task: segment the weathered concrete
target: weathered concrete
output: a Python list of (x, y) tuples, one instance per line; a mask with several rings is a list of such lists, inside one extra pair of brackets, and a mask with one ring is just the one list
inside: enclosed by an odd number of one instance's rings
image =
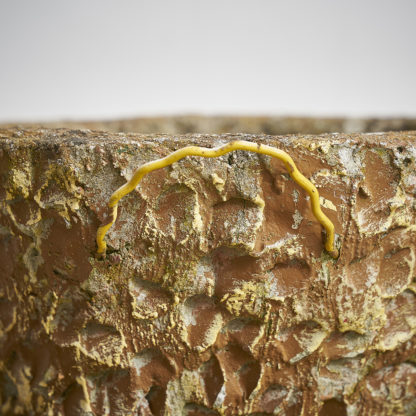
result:
[[(0, 414), (103, 415), (347, 415), (413, 415), (416, 411), (416, 311), (415, 255), (416, 132), (357, 135), (290, 136), (282, 137), (239, 135), (146, 136), (70, 130), (0, 130)], [(323, 251), (322, 228), (313, 216), (306, 195), (288, 176), (280, 161), (240, 151), (214, 159), (188, 158), (145, 177), (138, 189), (121, 201), (119, 218), (107, 237), (110, 253), (105, 260), (95, 258), (95, 234), (106, 213), (105, 205), (111, 193), (126, 181), (136, 167), (190, 144), (212, 147), (236, 138), (268, 144), (287, 151), (320, 192), (325, 213), (334, 222), (342, 251), (337, 261)]]

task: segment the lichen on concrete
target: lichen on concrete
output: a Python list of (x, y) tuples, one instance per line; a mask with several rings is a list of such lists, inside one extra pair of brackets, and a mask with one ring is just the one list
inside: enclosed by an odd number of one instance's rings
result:
[[(351, 135), (333, 134), (318, 136), (187, 135), (183, 136), (119, 134), (82, 130), (9, 130), (0, 130), (0, 414), (192, 416), (203, 415), (415, 415), (416, 379), (415, 180), (416, 149), (414, 132)], [(95, 235), (98, 227), (107, 220), (107, 202), (112, 192), (128, 180), (139, 165), (164, 156), (186, 145), (213, 147), (238, 139), (267, 144), (289, 152), (302, 173), (320, 190), (322, 209), (334, 224), (341, 256), (335, 260), (324, 251), (322, 230), (312, 213), (308, 196), (288, 175), (281, 163), (266, 156), (238, 151), (215, 159), (185, 158), (175, 165), (148, 174), (135, 191), (121, 200), (118, 220), (107, 235), (108, 251), (105, 260), (96, 256)]]

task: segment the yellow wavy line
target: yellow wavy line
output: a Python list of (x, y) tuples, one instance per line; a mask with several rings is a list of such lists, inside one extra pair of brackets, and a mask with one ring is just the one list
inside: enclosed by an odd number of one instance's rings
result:
[(117, 208), (119, 200), (129, 193), (134, 190), (144, 176), (152, 171), (163, 168), (172, 164), (187, 156), (198, 156), (211, 158), (221, 156), (235, 150), (243, 150), (268, 155), (276, 158), (282, 161), (290, 175), (309, 195), (311, 199), (312, 211), (315, 217), (326, 230), (326, 237), (325, 248), (334, 258), (338, 257), (338, 251), (335, 247), (334, 242), (334, 225), (322, 211), (320, 205), (319, 194), (315, 186), (304, 176), (300, 173), (291, 157), (285, 152), (267, 145), (238, 140), (216, 148), (208, 148), (193, 146), (188, 146), (176, 151), (165, 157), (157, 160), (146, 163), (137, 169), (129, 181), (114, 192), (110, 198), (108, 205), (112, 210), (112, 221), (98, 228), (96, 240), (98, 248), (98, 254), (104, 254), (106, 250), (106, 243), (104, 240), (106, 233), (116, 220), (117, 216)]

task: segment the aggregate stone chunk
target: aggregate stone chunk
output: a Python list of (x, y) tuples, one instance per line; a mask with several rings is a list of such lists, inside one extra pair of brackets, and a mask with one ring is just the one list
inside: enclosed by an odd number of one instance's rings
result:
[[(309, 136), (191, 135), (187, 136), (116, 134), (86, 130), (2, 129), (0, 139), (0, 415), (251, 415), (416, 415), (416, 299), (415, 256), (416, 132)], [(96, 229), (106, 220), (108, 197), (129, 179), (137, 167), (187, 145), (216, 146), (238, 139), (271, 145), (290, 153), (301, 172), (319, 189), (322, 209), (334, 224), (341, 256), (335, 260), (324, 251), (324, 232), (311, 211), (309, 197), (288, 175), (282, 163), (267, 156), (238, 151), (213, 159), (189, 157), (146, 176), (136, 190), (121, 200), (118, 219), (106, 236), (108, 250), (106, 258), (96, 257)]]

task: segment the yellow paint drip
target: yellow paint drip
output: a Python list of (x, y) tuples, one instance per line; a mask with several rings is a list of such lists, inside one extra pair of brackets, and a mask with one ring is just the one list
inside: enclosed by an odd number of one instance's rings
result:
[(107, 232), (116, 221), (118, 202), (125, 196), (134, 190), (145, 175), (155, 170), (163, 168), (172, 164), (187, 156), (197, 156), (210, 158), (214, 157), (218, 157), (235, 150), (243, 150), (271, 156), (276, 158), (282, 161), (293, 180), (305, 190), (310, 195), (312, 211), (315, 217), (326, 230), (326, 237), (325, 248), (335, 259), (338, 255), (338, 251), (335, 247), (334, 240), (334, 225), (322, 211), (320, 205), (319, 193), (314, 185), (304, 176), (300, 173), (291, 157), (285, 152), (267, 145), (238, 140), (216, 148), (208, 148), (193, 146), (188, 146), (178, 150), (163, 158), (144, 164), (135, 171), (131, 179), (113, 193), (109, 200), (108, 207), (112, 209), (112, 221), (98, 228), (96, 240), (98, 248), (98, 254), (104, 254), (106, 250), (106, 243), (104, 239)]

